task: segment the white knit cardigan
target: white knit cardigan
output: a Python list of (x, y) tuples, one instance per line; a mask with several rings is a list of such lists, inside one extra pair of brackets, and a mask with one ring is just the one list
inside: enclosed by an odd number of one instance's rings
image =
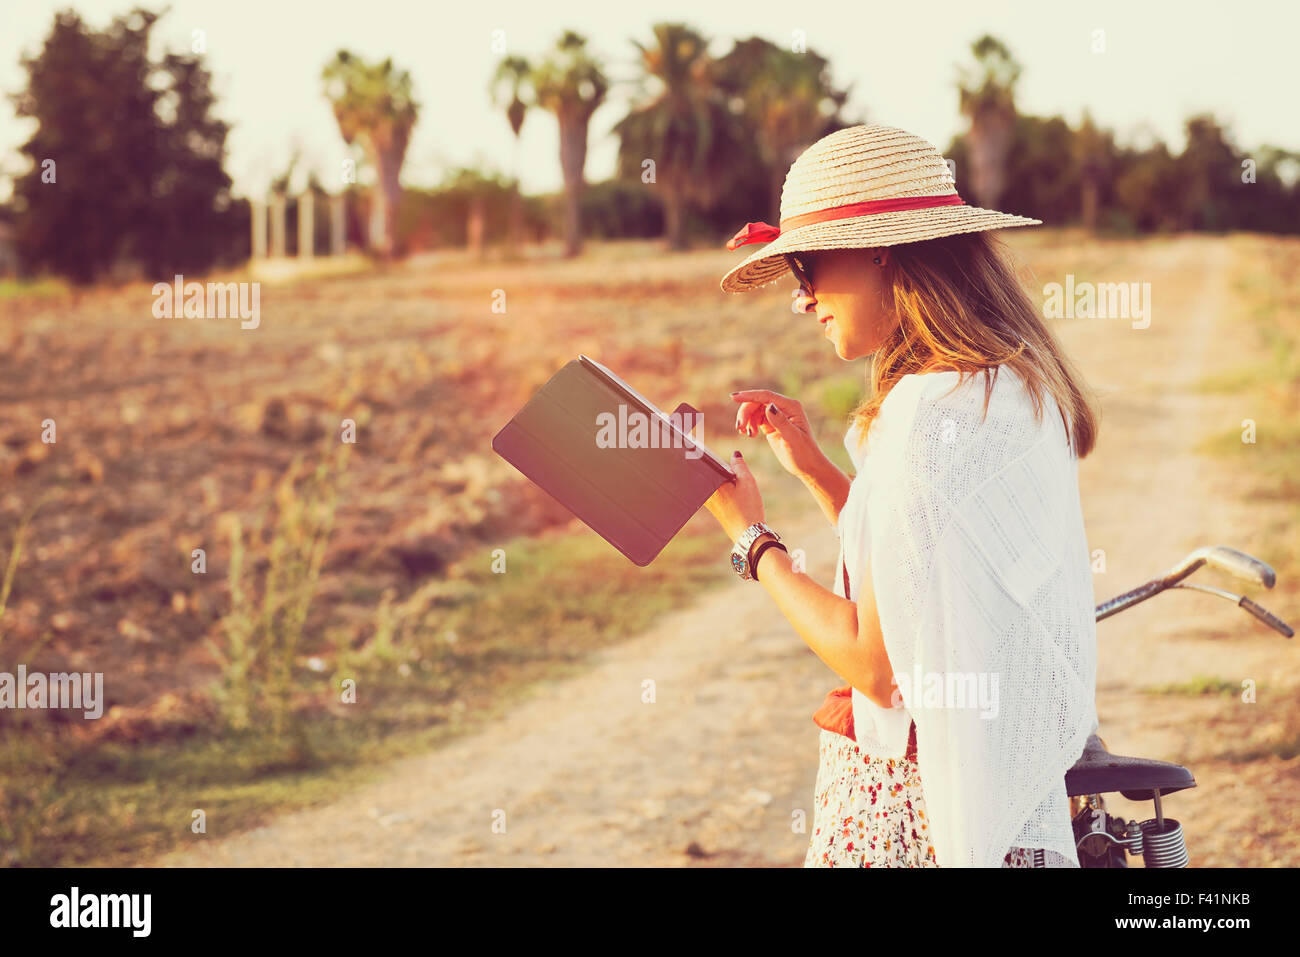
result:
[[(858, 470), (838, 519), (841, 553), (856, 601), (870, 577), (888, 655), (897, 681), (893, 709), (881, 708), (853, 689), (854, 732), (864, 753), (904, 756), (911, 721), (916, 723), (919, 770), (937, 861), (942, 866), (998, 866), (1011, 846), (1056, 850), (1069, 862), (1077, 861), (1063, 777), (1098, 724), (1095, 709), (1096, 642), (1092, 576), (1078, 489), (1077, 466), (1057, 406), (1046, 392), (1039, 421), (1021, 379), (1006, 366), (999, 368), (985, 417), (985, 376), (943, 372), (904, 376), (890, 389), (861, 449), (855, 424), (844, 440)], [(842, 573), (837, 567), (835, 592), (843, 597)]]

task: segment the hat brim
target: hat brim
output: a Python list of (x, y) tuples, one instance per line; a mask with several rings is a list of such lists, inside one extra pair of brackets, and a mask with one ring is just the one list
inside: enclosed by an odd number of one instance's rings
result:
[(882, 213), (806, 225), (783, 233), (728, 272), (720, 282), (721, 290), (733, 293), (747, 291), (773, 283), (789, 270), (784, 255), (801, 251), (892, 246), (958, 234), (1042, 224), (1040, 220), (963, 205), (921, 210), (911, 210)]

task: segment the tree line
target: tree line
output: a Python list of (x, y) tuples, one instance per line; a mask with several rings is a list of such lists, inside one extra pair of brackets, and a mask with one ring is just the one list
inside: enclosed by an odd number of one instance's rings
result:
[[(342, 140), (360, 148), (374, 175), (371, 188), (350, 187), (350, 236), (380, 257), (433, 246), (503, 244), (510, 254), (529, 241), (560, 235), (567, 255), (580, 255), (585, 238), (664, 237), (670, 249), (686, 248), (695, 237), (717, 241), (748, 220), (779, 221), (780, 191), (788, 167), (804, 148), (827, 133), (868, 119), (844, 115), (850, 90), (835, 86), (828, 61), (811, 49), (781, 47), (757, 36), (736, 40), (723, 56), (710, 55), (710, 38), (684, 23), (658, 23), (645, 40), (631, 40), (636, 76), (626, 81), (633, 106), (607, 130), (619, 143), (616, 175), (605, 182), (587, 183), (586, 158), (592, 119), (615, 85), (583, 36), (568, 29), (535, 62), (517, 54), (501, 57), (486, 94), (517, 138), (534, 112), (548, 113), (558, 123), (563, 189), (555, 195), (523, 196), (516, 170), (454, 169), (435, 189), (403, 189), (399, 174), (421, 111), (410, 74), (389, 60), (373, 64), (343, 49), (321, 68), (321, 91), (333, 109)], [(249, 203), (234, 196), (224, 166), (227, 125), (216, 118), (209, 74), (200, 54), (149, 55), (149, 34), (160, 15), (137, 9), (95, 32), (72, 11), (57, 13), (41, 51), (23, 60), (27, 86), (13, 97), (18, 114), (37, 122), (22, 150), (29, 162), (0, 221), (10, 221), (20, 264), (28, 273), (51, 272), (85, 283), (125, 267), (153, 276), (236, 263), (248, 255)], [(1176, 154), (1166, 144), (1124, 145), (1085, 114), (1080, 124), (1019, 113), (1015, 100), (1022, 67), (1001, 40), (986, 35), (975, 41), (958, 74), (954, 101), (968, 125), (943, 151), (955, 167), (958, 190), (972, 203), (1090, 230), (1130, 234), (1170, 230), (1300, 231), (1300, 155), (1277, 147), (1240, 148), (1212, 114), (1187, 118), (1185, 147)], [(881, 120), (907, 126), (905, 117)]]

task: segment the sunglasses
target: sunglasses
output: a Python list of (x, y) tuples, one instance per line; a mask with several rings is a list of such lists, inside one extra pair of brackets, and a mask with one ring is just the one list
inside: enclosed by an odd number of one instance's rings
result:
[(793, 306), (794, 312), (809, 313), (815, 309), (815, 295), (811, 277), (810, 263), (807, 258), (802, 259), (787, 253), (784, 258), (800, 286)]
[(810, 295), (815, 291), (812, 283), (810, 263), (806, 258), (802, 260), (795, 255), (787, 254), (785, 258), (792, 273), (801, 285)]

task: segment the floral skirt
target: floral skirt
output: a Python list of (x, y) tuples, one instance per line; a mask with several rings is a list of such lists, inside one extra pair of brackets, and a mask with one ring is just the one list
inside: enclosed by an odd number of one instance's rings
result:
[[(804, 867), (939, 867), (931, 840), (917, 763), (907, 758), (886, 758), (863, 753), (851, 738), (823, 728), (819, 739), (820, 762), (815, 791), (815, 810), (812, 832), (804, 863)], [(1012, 847), (1004, 858), (1003, 867), (1030, 867), (1071, 866), (1055, 851)]]

